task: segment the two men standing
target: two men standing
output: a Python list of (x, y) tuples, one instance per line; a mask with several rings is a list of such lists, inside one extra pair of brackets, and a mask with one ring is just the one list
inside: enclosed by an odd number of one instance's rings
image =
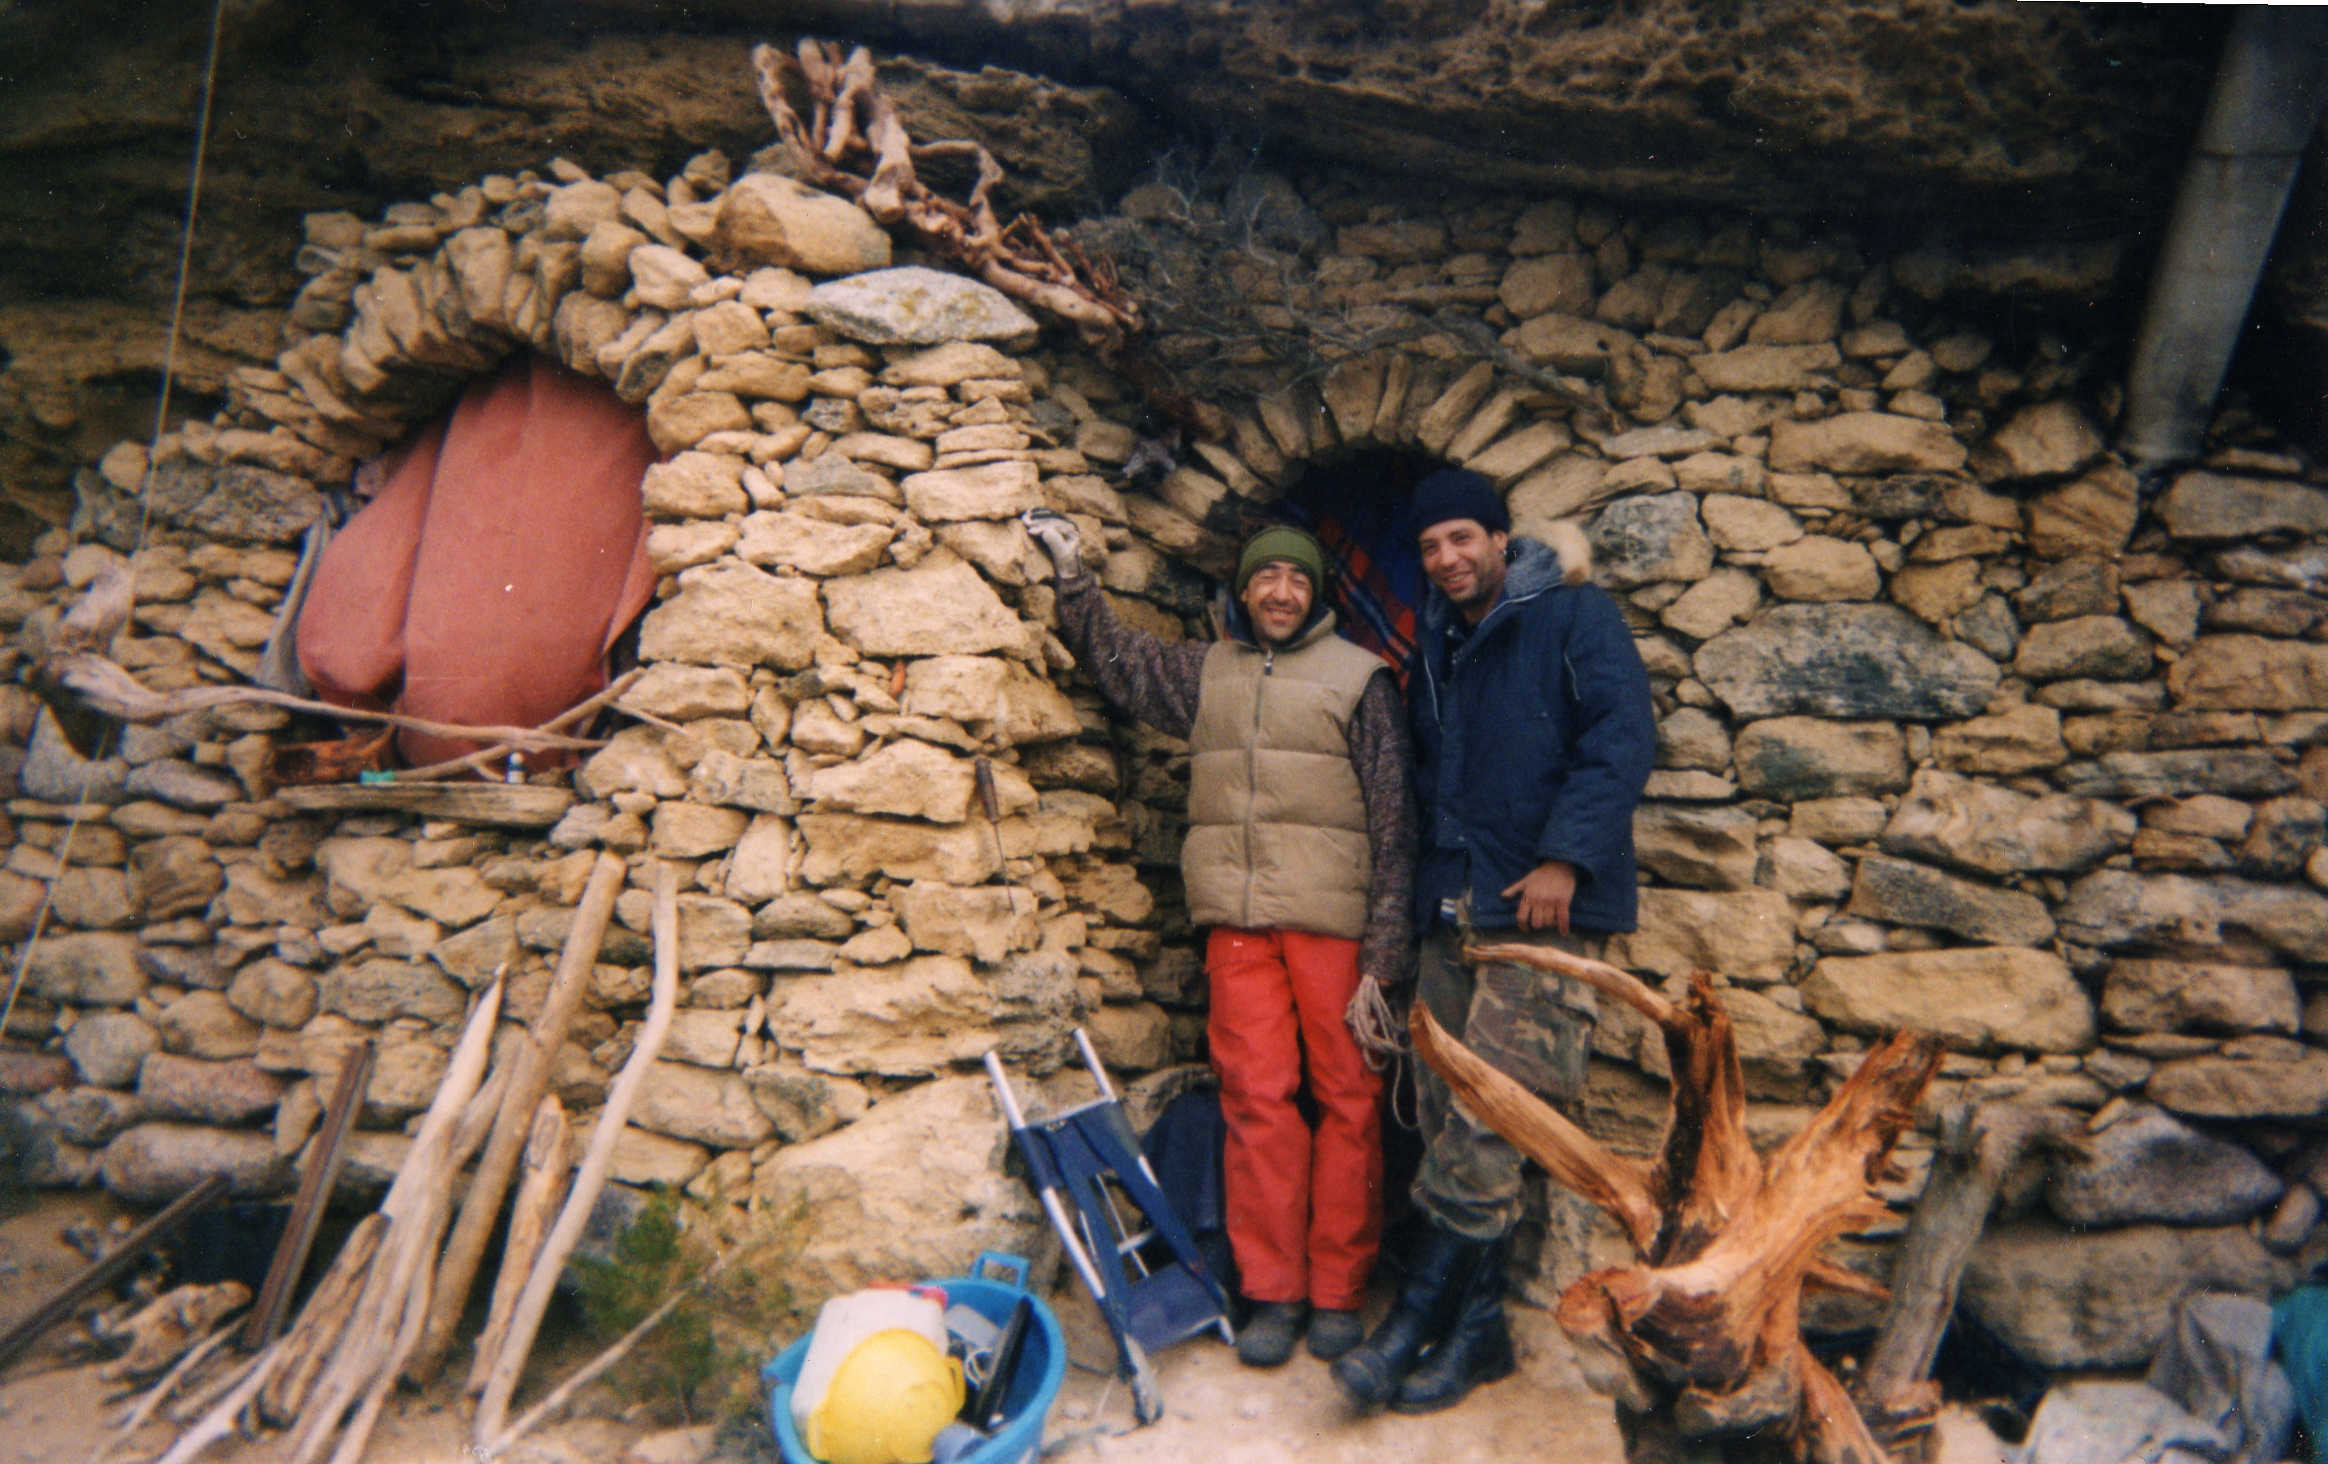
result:
[[(1210, 646), (1164, 642), (1121, 626), (1080, 564), (1073, 527), (1051, 514), (1030, 525), (1058, 566), (1061, 630), (1105, 695), (1126, 712), (1192, 742), (1191, 830), (1182, 857), (1192, 921), (1208, 926), (1209, 1042), (1222, 1085), (1229, 1229), (1247, 1297), (1261, 1304), (1239, 1338), (1240, 1358), (1266, 1366), (1290, 1356), (1309, 1303), (1309, 1345), (1359, 1403), (1424, 1414), (1444, 1408), (1516, 1367), (1503, 1305), (1510, 1233), (1520, 1213), (1522, 1156), (1421, 1072), (1423, 1160), (1412, 1195), (1428, 1222), (1388, 1317), (1362, 1343), (1358, 1315), (1381, 1224), (1380, 1077), (1370, 1070), (1344, 1016), (1363, 974), (1385, 988), (1402, 986), (1411, 926), (1422, 933), (1416, 994), (1449, 1033), (1519, 1081), (1557, 1100), (1580, 1090), (1594, 1014), (1589, 991), (1531, 970), (1466, 965), (1460, 948), (1470, 938), (1537, 940), (1581, 951), (1590, 937), (1634, 929), (1636, 902), (1631, 820), (1655, 751), (1654, 715), (1643, 665), (1613, 600), (1591, 584), (1582, 533), (1565, 534), (1559, 548), (1512, 536), (1503, 501), (1478, 474), (1447, 469), (1422, 480), (1414, 514), (1429, 591), (1403, 708), (1380, 660), (1334, 637), (1319, 547), (1296, 529), (1267, 529), (1244, 546), (1223, 638)], [(1305, 1069), (1320, 1118), (1314, 1141), (1294, 1102)], [(1424, 829), (1417, 859), (1408, 781), (1411, 716), (1413, 782)]]

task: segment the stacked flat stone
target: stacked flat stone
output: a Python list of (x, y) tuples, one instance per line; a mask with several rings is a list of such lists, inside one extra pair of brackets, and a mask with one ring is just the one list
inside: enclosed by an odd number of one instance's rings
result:
[[(1928, 1106), (2015, 1094), (2095, 1111), (2098, 1152), (1984, 1249), (1965, 1294), (2017, 1346), (2064, 1366), (2132, 1361), (2194, 1279), (2261, 1290), (2297, 1272), (2328, 1178), (2307, 1131), (2328, 1109), (2328, 1005), (2308, 983), (2328, 942), (2328, 478), (2237, 420), (2147, 507), (2103, 439), (2116, 391), (2089, 376), (2096, 343), (2047, 340), (2016, 361), (1970, 323), (1998, 291), (2098, 291), (2109, 260), (1864, 259), (1854, 245), (1722, 218), (1639, 221), (1561, 200), (1490, 201), (1431, 216), (1327, 180), (1270, 195), (1315, 219), (1314, 244), (1247, 282), (1254, 315), (1284, 327), (1328, 311), (1397, 339), (1314, 370), (1243, 356), (1227, 434), (1135, 488), (1140, 410), (1118, 378), (974, 281), (892, 261), (888, 239), (851, 205), (705, 155), (668, 180), (555, 166), (361, 219), (314, 217), (277, 365), (238, 374), (225, 412), (83, 473), (84, 541), (0, 575), (15, 667), (153, 505), (135, 628), (119, 655), (157, 688), (248, 674), (316, 497), (510, 351), (545, 352), (639, 404), (665, 460), (641, 485), (659, 586), (629, 703), (676, 727), (630, 725), (574, 772), (575, 804), (548, 832), (293, 814), (262, 783), (273, 715), (242, 710), (140, 731), (95, 770), (71, 758), (19, 688), (0, 688), (0, 730), (25, 750), (0, 910), (21, 937), (49, 873), (64, 871), (4, 1078), (43, 1114), (50, 1177), (154, 1196), (206, 1164), (279, 1185), (344, 1051), (366, 1034), (383, 1043), (355, 1168), (388, 1173), (469, 993), (509, 959), (516, 1020), (536, 1001), (596, 848), (680, 862), (688, 998), (617, 1166), (620, 1177), (838, 1208), (809, 1265), (842, 1284), (911, 1246), (1024, 1242), (1030, 1215), (971, 1062), (992, 1047), (1041, 1071), (1079, 1023), (1123, 1074), (1168, 1073), (1199, 1050), (1204, 982), (1173, 874), (1187, 785), (1184, 745), (1113, 721), (1055, 636), (1048, 565), (1016, 520), (1039, 503), (1077, 519), (1118, 612), (1169, 637), (1195, 633), (1237, 535), (1316, 466), (1379, 450), (1473, 467), (1505, 493), (1521, 533), (1580, 519), (1648, 664), (1662, 719), (1658, 765), (1637, 821), (1644, 918), (1611, 958), (1654, 979), (1720, 972), (1761, 1122), (1786, 1132), (1890, 1025), (1930, 1027), (1954, 1048)], [(627, 1049), (645, 993), (644, 880), (628, 892), (557, 1084), (582, 1119)], [(1603, 1138), (1646, 1148), (1662, 1113), (1663, 1045), (1611, 1011), (1585, 1112)], [(986, 820), (974, 759), (989, 762), (1000, 817)]]

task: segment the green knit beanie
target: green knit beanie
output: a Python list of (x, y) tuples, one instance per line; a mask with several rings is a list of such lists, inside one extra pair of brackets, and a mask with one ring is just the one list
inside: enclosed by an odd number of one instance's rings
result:
[(1308, 574), (1313, 592), (1322, 592), (1325, 583), (1324, 554), (1316, 540), (1299, 529), (1280, 525), (1263, 530), (1247, 541), (1240, 555), (1235, 578), (1235, 593), (1241, 597), (1253, 575), (1265, 564), (1276, 561), (1290, 564)]

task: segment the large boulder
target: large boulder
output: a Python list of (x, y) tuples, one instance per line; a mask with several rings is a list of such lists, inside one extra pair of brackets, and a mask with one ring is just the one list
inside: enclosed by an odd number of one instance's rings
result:
[(2216, 1289), (2271, 1299), (2296, 1281), (2296, 1264), (2267, 1251), (2243, 1226), (2190, 1229), (2146, 1224), (2093, 1232), (2070, 1231), (2038, 1219), (1993, 1226), (1983, 1235), (1964, 1274), (1959, 1303), (2020, 1356), (2040, 1367), (2058, 1370), (2124, 1368), (2148, 1364), (2166, 1335), (2175, 1306), (2191, 1292)]
[(2029, 872), (2075, 872), (2128, 848), (2138, 827), (2133, 813), (2096, 799), (2057, 795), (2033, 797), (1990, 783), (1929, 769), (1919, 772), (1881, 833), (1882, 847), (1890, 854), (1932, 860), (1992, 877)]
[(848, 200), (774, 173), (749, 173), (736, 180), (721, 198), (713, 241), (721, 266), (730, 273), (747, 274), (759, 267), (791, 268), (813, 275), (844, 275), (887, 267), (891, 257), (890, 237), (864, 210)]
[(1896, 724), (1882, 721), (1835, 721), (1803, 716), (1783, 716), (1750, 723), (1738, 732), (1732, 752), (1741, 788), (1749, 794), (1783, 801), (1890, 793), (1907, 786), (1908, 772), (1904, 738)]
[(106, 1190), (132, 1205), (158, 1205), (177, 1198), (212, 1174), (225, 1174), (230, 1180), (229, 1193), (243, 1197), (269, 1196), (286, 1190), (297, 1174), (289, 1156), (278, 1155), (273, 1137), (264, 1131), (234, 1130), (179, 1123), (143, 1123), (122, 1132), (109, 1142), (100, 1156), (100, 1173)]
[(2063, 937), (2081, 944), (2106, 947), (2178, 943), (2205, 945), (2220, 942), (2224, 925), (2242, 929), (2295, 961), (2309, 962), (2328, 946), (2328, 894), (2302, 886), (2275, 884), (2229, 877), (2198, 877), (2174, 874), (2149, 875), (2104, 868), (2080, 880), (2055, 912)]
[(2060, 478), (2081, 470), (2101, 454), (2107, 443), (2101, 434), (2072, 401), (2058, 398), (2023, 407), (1979, 445), (1970, 457), (1970, 468), (1986, 482), (2013, 482)]
[(33, 948), (26, 965), (25, 986), (29, 991), (48, 1000), (80, 1006), (126, 1006), (140, 997), (150, 983), (137, 958), (138, 939), (129, 933), (88, 933), (46, 934)]
[(242, 1126), (274, 1110), (286, 1087), (283, 1079), (262, 1070), (248, 1057), (224, 1061), (210, 1061), (163, 1052), (146, 1057), (140, 1072), (137, 1094), (153, 1117), (232, 1127)]
[(2308, 536), (2328, 532), (2328, 491), (2302, 483), (2197, 470), (2180, 473), (2158, 501), (2156, 513), (2168, 532), (2177, 538), (2203, 540), (2249, 540), (2280, 532)]
[(1027, 643), (1025, 627), (973, 568), (949, 555), (941, 562), (935, 557), (912, 569), (889, 568), (825, 584), (824, 595), (832, 632), (862, 653), (875, 656), (973, 654), (1015, 649)]
[(1873, 1034), (1905, 1027), (1929, 1030), (1957, 1049), (1977, 1051), (2011, 1049), (2080, 1054), (2093, 1046), (2096, 1025), (2091, 1001), (2060, 958), (2048, 952), (2013, 945), (1898, 952), (1822, 959), (1802, 985), (1803, 1001), (1816, 1015), (1849, 1031)]
[(2102, 989), (2102, 1013), (2111, 1027), (2133, 1032), (2296, 1032), (2301, 1005), (2294, 981), (2286, 968), (2169, 959), (2120, 958), (2112, 962)]
[(1725, 892), (1680, 890), (1655, 887), (1640, 890), (1639, 930), (1611, 937), (1607, 958), (1618, 966), (1672, 976), (1703, 968), (1740, 981), (1767, 982), (1784, 978), (1795, 956), (1793, 903), (1784, 895), (1764, 890)]
[(774, 1136), (774, 1127), (756, 1104), (739, 1073), (720, 1071), (682, 1061), (657, 1061), (650, 1067), (631, 1119), (640, 1129), (721, 1149), (747, 1149)]
[(323, 498), (313, 483), (306, 479), (243, 463), (205, 464), (180, 456), (159, 463), (147, 478), (147, 507), (156, 518), (187, 530), (201, 539), (281, 545), (295, 540), (322, 512)]
[(2162, 1063), (2149, 1079), (2144, 1093), (2158, 1104), (2178, 1114), (2204, 1119), (2315, 1120), (2328, 1112), (2328, 1053), (2292, 1039), (2258, 1034), (2234, 1040), (2217, 1052)]
[(857, 1074), (924, 1075), (943, 1071), (950, 1063), (976, 1060), (994, 1045), (994, 1001), (966, 958), (928, 954), (878, 967), (850, 967), (829, 975), (800, 976), (786, 980), (770, 998), (768, 1029), (785, 1050), (799, 1052), (812, 1070)]
[(809, 665), (823, 621), (814, 583), (804, 579), (775, 577), (738, 560), (723, 560), (681, 571), (679, 592), (648, 613), (641, 628), (640, 658), (745, 667), (760, 665), (795, 671)]
[(1968, 452), (1943, 423), (1882, 412), (1848, 412), (1811, 421), (1783, 420), (1772, 425), (1769, 464), (1775, 472), (1825, 471), (1858, 475), (1955, 471), (1964, 466)]
[(1959, 719), (1983, 712), (2002, 675), (1994, 661), (1963, 643), (1944, 640), (1913, 616), (1893, 605), (1849, 603), (1775, 605), (1744, 626), (1724, 633), (1700, 647), (1693, 660), (1697, 676), (1741, 718), (1797, 714), (1832, 718)]
[(1032, 318), (1001, 292), (972, 278), (915, 265), (892, 269), (881, 268), (817, 286), (809, 295), (806, 309), (811, 318), (849, 338), (880, 345), (933, 345), (950, 341), (1019, 341), (1033, 338), (1038, 328)]
[(1598, 579), (1613, 588), (1625, 589), (1662, 581), (1693, 582), (1713, 569), (1714, 549), (1699, 523), (1696, 495), (1682, 491), (1629, 498), (1611, 505), (1601, 512), (1590, 531)]
[(2154, 1106), (2138, 1105), (2115, 1122), (2085, 1138), (2082, 1148), (2055, 1169), (2044, 1188), (2047, 1207), (2064, 1222), (2081, 1230), (2147, 1223), (2189, 1226), (2238, 1225), (2277, 1201), (2287, 1186), (2249, 1148), (2197, 1131)]
[(800, 1208), (806, 1247), (787, 1264), (790, 1283), (804, 1297), (826, 1296), (882, 1281), (964, 1274), (978, 1253), (988, 1250), (1027, 1253), (1044, 1224), (1028, 1187), (1003, 1168), (1008, 1140), (995, 1109), (990, 1086), (982, 1077), (948, 1076), (885, 1096), (854, 1122), (825, 1136), (782, 1148), (755, 1169), (751, 1191), (783, 1215)]
[(1871, 920), (1940, 930), (1977, 943), (2040, 946), (2051, 940), (2055, 926), (2043, 903), (2032, 895), (1963, 880), (1908, 860), (1872, 857), (1860, 860), (1847, 913)]
[(2166, 683), (2178, 706), (2196, 709), (2294, 711), (2328, 706), (2328, 644), (2236, 634), (2201, 637), (2169, 670)]

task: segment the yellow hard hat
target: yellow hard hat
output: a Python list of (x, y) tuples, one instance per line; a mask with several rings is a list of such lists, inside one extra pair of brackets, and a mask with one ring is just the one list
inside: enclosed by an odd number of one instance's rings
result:
[(925, 1337), (903, 1328), (873, 1333), (852, 1349), (837, 1369), (826, 1392), (807, 1420), (803, 1438), (810, 1452), (830, 1464), (929, 1464), (934, 1436), (959, 1413), (966, 1393), (960, 1362), (942, 1353)]

